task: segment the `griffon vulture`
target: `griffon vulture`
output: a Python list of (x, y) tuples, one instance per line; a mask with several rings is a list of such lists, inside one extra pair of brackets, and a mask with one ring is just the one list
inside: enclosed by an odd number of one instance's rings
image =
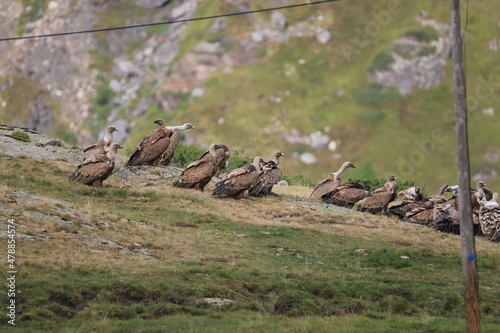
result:
[[(215, 145), (216, 161), (216, 171), (214, 175), (215, 177), (219, 178), (220, 173), (223, 169), (227, 168), (228, 164), (228, 160), (230, 156), (230, 152), (228, 147), (227, 146), (223, 144), (218, 144), (220, 145)], [(201, 156), (200, 160), (204, 159), (206, 157), (210, 158), (210, 154), (208, 150)]]
[(114, 168), (115, 164), (114, 160), (116, 155), (117, 149), (124, 147), (116, 143), (112, 143), (109, 147), (109, 151), (105, 154), (96, 155), (89, 158), (80, 164), (69, 178), (72, 181), (77, 181), (86, 185), (98, 187), (102, 187), (102, 182), (110, 176)]
[(341, 167), (338, 171), (328, 174), (328, 177), (324, 179), (315, 187), (310, 196), (314, 198), (319, 199), (325, 194), (332, 191), (341, 184), (340, 176), (348, 167), (355, 168), (357, 167), (354, 164), (348, 161), (341, 166)]
[(282, 171), (279, 165), (279, 158), (285, 154), (277, 151), (275, 154), (275, 160), (271, 160), (267, 162), (262, 165), (262, 172), (255, 184), (250, 187), (248, 191), (250, 196), (263, 196), (271, 194), (272, 189), (275, 184), (279, 182), (282, 176)]
[(83, 150), (84, 154), (84, 159), (86, 159), (92, 156), (106, 153), (109, 146), (112, 143), (113, 139), (113, 132), (118, 130), (115, 127), (111, 125), (107, 127), (105, 136), (96, 144), (91, 145), (86, 148)]
[(439, 188), (434, 195), (427, 197), (423, 200), (415, 203), (410, 211), (406, 213), (402, 220), (406, 222), (421, 224), (426, 226), (435, 228), (434, 215), (434, 209), (435, 205), (440, 204), (446, 203), (448, 199), (443, 196), (445, 190), (449, 185), (445, 184)]
[(216, 171), (216, 161), (217, 157), (215, 144), (211, 144), (209, 147), (208, 153), (206, 156), (205, 154), (198, 160), (190, 164), (185, 168), (180, 176), (180, 178), (173, 183), (173, 186), (179, 188), (192, 188), (203, 191), (204, 187), (208, 184), (214, 175)]
[(375, 190), (360, 203), (357, 210), (361, 212), (368, 212), (374, 214), (378, 214), (385, 213), (387, 209), (388, 204), (395, 199), (396, 195), (396, 189), (395, 191), (396, 181), (396, 177), (392, 173), (389, 177), (389, 181), (384, 184), (384, 186), (379, 188)]
[(180, 126), (171, 126), (167, 127), (174, 131), (170, 139), (170, 143), (165, 151), (161, 154), (160, 161), (160, 165), (164, 166), (168, 166), (172, 158), (179, 143), (180, 139), (180, 133), (178, 132), (189, 129), (193, 129), (195, 128), (192, 124), (188, 123), (186, 123)]
[(333, 204), (339, 206), (348, 208), (352, 208), (355, 204), (366, 197), (369, 193), (360, 184), (353, 182), (348, 182), (342, 184), (338, 186), (332, 191), (328, 192), (321, 196), (321, 200), (326, 203)]
[(212, 194), (215, 196), (224, 196), (236, 198), (238, 199), (242, 197), (247, 189), (249, 189), (257, 180), (261, 172), (260, 163), (261, 159), (258, 155), (254, 159), (252, 164), (248, 166), (235, 169), (231, 171), (224, 176), (221, 181), (217, 183), (215, 188)]
[(420, 187), (411, 187), (398, 193), (401, 197), (401, 200), (389, 203), (388, 208), (388, 213), (398, 216), (399, 218), (403, 218), (408, 212), (412, 210), (416, 203), (422, 201), (424, 198)]
[(172, 129), (164, 126), (164, 121), (160, 119), (153, 122), (161, 126), (145, 137), (139, 144), (134, 152), (130, 157), (126, 165), (128, 166), (132, 166), (144, 164), (158, 166), (160, 162), (161, 155), (169, 146), (171, 137), (174, 132)]
[(498, 202), (498, 194), (496, 191), (492, 196), (491, 200), (485, 201), (480, 209), (479, 216), (481, 228), (486, 238), (491, 241), (496, 242), (500, 242), (500, 206)]
[(478, 201), (490, 201), (492, 198), (492, 192), (483, 181), (478, 181), (476, 187), (477, 185), (477, 191), (475, 194), (477, 198)]

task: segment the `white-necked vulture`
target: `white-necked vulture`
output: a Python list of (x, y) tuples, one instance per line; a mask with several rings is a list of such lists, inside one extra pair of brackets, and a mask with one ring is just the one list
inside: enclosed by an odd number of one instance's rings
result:
[(195, 128), (192, 124), (188, 123), (186, 123), (180, 126), (167, 126), (167, 128), (169, 128), (173, 130), (174, 131), (170, 139), (170, 141), (169, 145), (165, 151), (162, 154), (160, 158), (160, 165), (164, 166), (168, 166), (171, 160), (180, 141), (180, 133), (178, 132), (183, 131), (189, 129), (193, 129)]
[(357, 167), (354, 164), (348, 161), (343, 164), (339, 170), (335, 172), (329, 173), (327, 178), (323, 179), (314, 189), (311, 194), (310, 197), (314, 198), (319, 199), (325, 194), (332, 191), (341, 184), (340, 176), (348, 167), (355, 168)]
[(285, 154), (281, 152), (275, 152), (275, 160), (271, 160), (261, 165), (262, 169), (262, 172), (255, 184), (250, 187), (248, 191), (250, 196), (263, 196), (271, 194), (272, 189), (275, 184), (279, 182), (282, 176), (282, 171), (279, 165), (279, 158)]
[(106, 153), (109, 146), (112, 143), (113, 139), (113, 132), (118, 130), (115, 127), (111, 125), (107, 127), (105, 136), (96, 144), (95, 144), (89, 146), (83, 150), (84, 154), (84, 159), (88, 158), (95, 155), (104, 154)]
[(498, 193), (494, 192), (491, 199), (483, 203), (479, 213), (479, 218), (482, 231), (487, 239), (494, 242), (500, 242), (500, 206), (498, 202)]
[(160, 119), (160, 120), (153, 121), (160, 126), (160, 127), (144, 138), (130, 157), (127, 163), (127, 166), (132, 166), (144, 164), (157, 166), (159, 165), (161, 156), (169, 146), (171, 137), (174, 132), (172, 129), (164, 126), (164, 121)]
[(224, 196), (236, 198), (238, 199), (242, 197), (247, 189), (249, 189), (257, 180), (261, 172), (260, 165), (261, 158), (257, 155), (254, 159), (252, 164), (248, 166), (235, 169), (229, 172), (223, 177), (221, 181), (217, 183), (215, 188), (212, 194), (215, 196)]
[(381, 187), (375, 190), (360, 203), (357, 210), (363, 212), (368, 212), (374, 214), (378, 214), (385, 213), (387, 208), (388, 204), (395, 199), (397, 193), (395, 189), (396, 183), (396, 177), (392, 173), (389, 177), (389, 181), (387, 182)]
[(209, 154), (207, 155), (204, 154), (200, 159), (188, 165), (183, 171), (178, 180), (173, 183), (173, 186), (179, 188), (191, 188), (203, 191), (204, 187), (208, 184), (214, 175), (216, 171), (216, 160), (217, 156), (216, 151), (216, 145), (212, 143), (209, 147)]
[(69, 178), (72, 181), (77, 181), (86, 185), (98, 187), (102, 187), (102, 182), (110, 176), (114, 168), (115, 164), (114, 160), (116, 155), (117, 149), (124, 147), (116, 143), (112, 143), (109, 147), (108, 153), (92, 156), (81, 163)]

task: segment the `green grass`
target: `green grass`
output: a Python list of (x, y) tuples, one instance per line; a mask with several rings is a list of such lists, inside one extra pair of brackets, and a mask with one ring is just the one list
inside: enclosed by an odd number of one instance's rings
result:
[[(66, 177), (75, 167), (65, 163), (12, 158), (0, 160), (0, 173), (7, 188), (67, 201), (88, 214), (78, 217), (73, 212), (60, 215), (76, 222), (72, 225), (55, 228), (48, 222), (26, 219), (23, 224), (48, 230), (51, 240), (38, 239), (38, 231), (34, 230), (35, 242), (20, 241), (18, 266), (21, 273), (18, 280), (18, 330), (33, 332), (46, 330), (88, 332), (113, 332), (137, 330), (160, 331), (164, 330), (209, 332), (224, 331), (279, 331), (329, 332), (333, 326), (342, 332), (384, 332), (391, 331), (426, 332), (430, 331), (451, 332), (462, 331), (464, 326), (463, 289), (458, 237), (424, 230), (365, 215), (332, 215), (292, 206), (278, 198), (234, 200), (212, 198), (209, 193), (175, 189), (168, 185), (157, 187), (123, 187), (125, 181), (112, 177), (106, 182), (111, 187), (96, 189), (68, 182)], [(499, 325), (500, 269), (498, 262), (500, 254), (497, 245), (478, 238), (478, 269), (480, 273), (481, 316), (484, 331), (493, 330)], [(98, 236), (112, 241), (127, 249), (136, 249), (138, 245), (150, 248), (155, 257), (152, 261), (121, 253), (116, 248), (84, 242), (79, 236)], [(220, 308), (195, 303), (198, 298), (219, 297), (234, 300), (233, 304)], [(57, 215), (61, 205), (48, 203), (29, 205), (27, 211)], [(111, 227), (91, 230), (97, 220), (105, 220)], [(181, 228), (178, 223), (194, 224), (197, 228)], [(2, 189), (3, 198), (11, 198), (10, 190)], [(16, 204), (2, 199), (6, 209)], [(296, 222), (293, 226), (285, 220), (289, 218)], [(2, 294), (0, 300), (6, 303), (6, 294)], [(367, 254), (355, 252), (363, 248)]]

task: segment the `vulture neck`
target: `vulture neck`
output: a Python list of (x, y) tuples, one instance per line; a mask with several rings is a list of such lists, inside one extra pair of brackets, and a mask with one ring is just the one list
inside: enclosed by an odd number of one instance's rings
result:
[(185, 130), (189, 128), (192, 128), (187, 124), (183, 124), (185, 125), (177, 126), (170, 126), (169, 128), (173, 129), (171, 130), (181, 131)]
[(217, 156), (216, 150), (215, 148), (215, 144), (211, 144), (209, 147), (209, 152), (212, 157), (216, 158)]
[(105, 146), (109, 146), (111, 143), (113, 139), (113, 136), (111, 131), (110, 133), (108, 129), (108, 133), (103, 137), (103, 139)]
[(257, 155), (254, 159), (253, 163), (252, 164), (255, 168), (256, 170), (260, 172), (261, 170), (260, 162), (261, 158), (258, 156)]
[(334, 180), (338, 179), (340, 176), (346, 169), (349, 165), (348, 163), (344, 163), (339, 170), (333, 173)]
[(278, 168), (279, 164), (279, 159), (281, 155), (277, 154), (276, 153), (275, 158), (276, 165)]
[(111, 148), (111, 150), (110, 148), (106, 154), (107, 158), (111, 161), (115, 161), (114, 160), (116, 156), (117, 149), (115, 148)]
[(386, 182), (385, 187), (388, 191), (394, 190), (395, 186), (396, 186), (396, 182), (395, 180), (391, 180), (391, 181)]

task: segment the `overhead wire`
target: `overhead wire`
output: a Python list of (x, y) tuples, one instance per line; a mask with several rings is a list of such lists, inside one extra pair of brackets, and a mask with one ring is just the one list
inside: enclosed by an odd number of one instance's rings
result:
[(234, 16), (245, 15), (263, 12), (279, 10), (313, 5), (317, 5), (325, 3), (335, 2), (341, 0), (322, 0), (320, 1), (309, 1), (305, 3), (281, 6), (276, 7), (253, 10), (209, 16), (186, 19), (149, 23), (115, 27), (104, 28), (87, 30), (66, 32), (48, 34), (27, 36), (0, 38), (0, 42), (34, 39), (39, 38), (44, 38), (83, 34), (101, 32), (130, 29), (155, 26), (160, 25), (166, 25), (178, 23), (190, 22), (214, 19)]

